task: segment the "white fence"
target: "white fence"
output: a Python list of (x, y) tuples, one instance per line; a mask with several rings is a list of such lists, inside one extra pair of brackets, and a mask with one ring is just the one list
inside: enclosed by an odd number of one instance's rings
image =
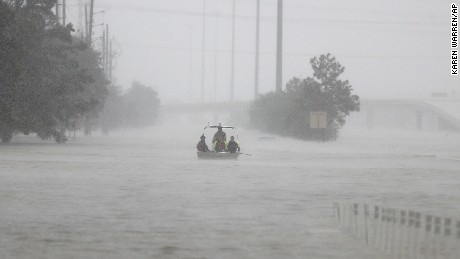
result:
[(334, 203), (334, 210), (338, 225), (343, 230), (349, 232), (357, 238), (363, 240), (368, 245), (378, 249), (394, 258), (420, 258), (449, 259), (460, 258), (460, 220), (455, 220), (451, 218), (433, 216), (410, 210), (389, 208), (366, 204), (350, 203), (344, 204)]

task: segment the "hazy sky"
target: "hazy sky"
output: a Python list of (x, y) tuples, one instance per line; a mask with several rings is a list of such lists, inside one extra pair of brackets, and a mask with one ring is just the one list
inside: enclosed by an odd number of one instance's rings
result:
[[(312, 75), (309, 58), (330, 52), (347, 68), (342, 78), (350, 81), (356, 93), (364, 98), (429, 98), (432, 92), (455, 92), (460, 97), (460, 77), (451, 77), (450, 72), (450, 10), (451, 0), (343, 0), (317, 1), (309, 0), (284, 0), (284, 60), (283, 83), (294, 77), (306, 77)], [(201, 65), (203, 0), (96, 0), (96, 11), (106, 10), (95, 16), (95, 24), (107, 23), (122, 52), (114, 74), (119, 85), (127, 89), (133, 80), (137, 80), (158, 90), (162, 101), (199, 101), (201, 88)], [(232, 0), (206, 0), (205, 77), (205, 100), (212, 100), (215, 86), (217, 101), (228, 101), (230, 89)], [(256, 0), (236, 0), (236, 22), (235, 99), (248, 100), (253, 98), (254, 86), (254, 68)], [(264, 93), (275, 90), (276, 10), (277, 0), (261, 0), (261, 41), (260, 92)], [(71, 20), (78, 19), (77, 0), (68, 0)], [(95, 28), (95, 37), (101, 34), (102, 25)], [(189, 97), (189, 87), (193, 92)]]

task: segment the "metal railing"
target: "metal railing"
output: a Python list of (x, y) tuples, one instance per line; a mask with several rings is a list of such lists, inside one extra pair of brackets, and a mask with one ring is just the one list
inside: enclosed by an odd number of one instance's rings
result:
[(350, 232), (353, 236), (364, 241), (368, 245), (378, 249), (394, 258), (450, 258), (460, 258), (460, 220), (455, 220), (451, 218), (423, 214), (419, 212), (411, 210), (390, 208), (373, 205), (354, 203), (334, 203), (334, 211), (338, 226), (344, 231)]

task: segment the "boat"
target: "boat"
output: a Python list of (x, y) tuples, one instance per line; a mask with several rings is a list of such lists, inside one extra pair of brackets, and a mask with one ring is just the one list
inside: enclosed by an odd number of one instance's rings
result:
[[(238, 157), (241, 153), (240, 152), (232, 153), (227, 151), (221, 152), (217, 152), (213, 150), (211, 150), (207, 152), (200, 151), (196, 151), (199, 159), (237, 159)], [(235, 137), (236, 137), (235, 141), (239, 140), (238, 139), (238, 131), (236, 127), (230, 126), (222, 126), (219, 122), (219, 125), (209, 125), (209, 122), (208, 125), (204, 128), (203, 133), (204, 136), (208, 130), (213, 129), (217, 130), (218, 127), (222, 127), (222, 130), (229, 130), (229, 129), (235, 132)], [(226, 133), (228, 137), (230, 135)]]
[(211, 159), (209, 160), (216, 159), (237, 159), (239, 155), (239, 152), (235, 153), (225, 152), (221, 152), (211, 151), (207, 152), (197, 151), (197, 155), (199, 159)]

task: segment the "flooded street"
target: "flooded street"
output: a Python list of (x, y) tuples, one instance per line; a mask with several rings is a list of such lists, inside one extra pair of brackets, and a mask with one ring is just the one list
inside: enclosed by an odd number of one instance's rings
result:
[(460, 175), (460, 136), (442, 133), (396, 132), (391, 137), (383, 138), (376, 132), (358, 132), (346, 130), (337, 142), (327, 143), (306, 142), (283, 138), (259, 139), (263, 134), (248, 130), (240, 129), (240, 143), (243, 151), (253, 156), (241, 156), (237, 161), (203, 161), (196, 158), (195, 147), (200, 135), (199, 130), (180, 134), (164, 126), (143, 130), (115, 133), (108, 136), (78, 137), (64, 145), (41, 141), (33, 137), (16, 137), (12, 144), (0, 148), (0, 258), (385, 258), (381, 252), (367, 246), (347, 233), (338, 229), (333, 214), (332, 202), (367, 202), (400, 208), (409, 208), (444, 216), (456, 216), (460, 211)]
[(185, 0), (154, 1), (148, 0), (0, 0), (0, 259), (121, 258), (198, 259), (275, 259), (460, 258), (460, 81), (458, 75), (458, 1), (383, 1)]

